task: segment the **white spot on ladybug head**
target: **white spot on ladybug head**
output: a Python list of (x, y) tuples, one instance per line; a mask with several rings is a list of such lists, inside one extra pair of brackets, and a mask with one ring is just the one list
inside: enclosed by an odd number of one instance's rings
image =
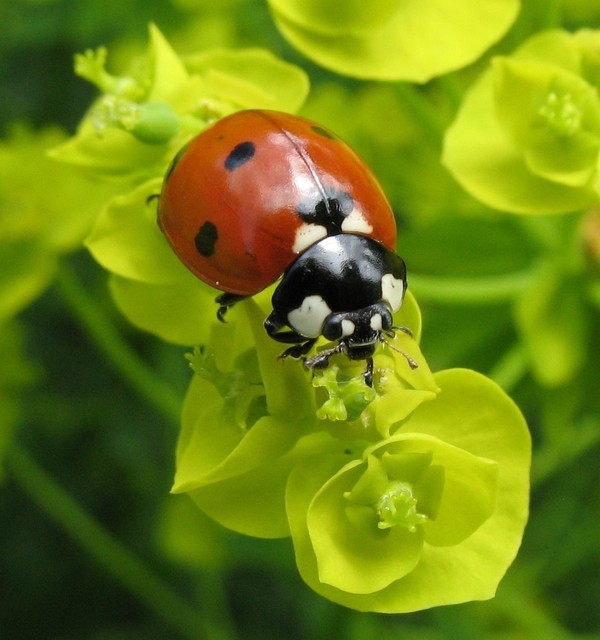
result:
[(377, 313), (376, 313), (371, 317), (370, 322), (370, 326), (373, 331), (377, 331), (378, 332), (382, 331), (382, 318), (381, 314)]
[(310, 338), (315, 338), (321, 335), (323, 325), (326, 318), (331, 312), (330, 308), (320, 295), (311, 295), (304, 298), (300, 307), (289, 312), (287, 317), (289, 326), (303, 336)]
[(311, 223), (303, 223), (298, 228), (295, 235), (294, 243), (292, 249), (296, 253), (301, 253), (309, 247), (327, 236), (327, 230), (324, 226)]
[(391, 273), (383, 275), (381, 286), (382, 284), (382, 299), (389, 304), (393, 312), (396, 312), (401, 307), (405, 294), (403, 281), (394, 277)]
[(342, 333), (342, 337), (346, 337), (352, 335), (355, 330), (355, 323), (348, 319), (342, 319), (341, 323)]
[(362, 212), (355, 208), (344, 218), (341, 226), (343, 233), (354, 233), (368, 235), (373, 231), (372, 225), (368, 223)]

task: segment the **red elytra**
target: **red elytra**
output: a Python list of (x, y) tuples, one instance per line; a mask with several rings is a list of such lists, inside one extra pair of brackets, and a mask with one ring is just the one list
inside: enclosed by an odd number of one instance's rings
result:
[[(274, 111), (249, 110), (238, 112), (219, 121), (197, 136), (177, 155), (165, 179), (158, 207), (158, 222), (176, 254), (195, 275), (208, 284), (224, 292), (245, 296), (253, 295), (276, 281), (306, 248), (326, 235), (349, 233), (371, 237), (394, 251), (396, 241), (396, 225), (390, 205), (372, 172), (348, 145), (326, 129), (304, 118)], [(340, 215), (339, 206), (347, 208)]]

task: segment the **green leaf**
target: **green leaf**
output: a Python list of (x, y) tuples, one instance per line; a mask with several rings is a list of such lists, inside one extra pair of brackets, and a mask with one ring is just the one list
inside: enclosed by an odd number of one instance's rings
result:
[[(298, 441), (314, 423), (314, 406), (306, 374), (296, 361), (277, 371), (276, 362), (277, 345), (267, 337), (262, 326), (263, 313), (254, 300), (245, 301), (241, 322), (234, 319), (226, 324), (216, 323), (208, 339), (217, 361), (215, 366), (231, 372), (218, 377), (213, 367), (205, 367), (202, 376), (195, 375), (187, 395), (182, 418), (182, 428), (177, 450), (177, 468), (173, 491), (190, 493), (193, 500), (208, 514), (222, 524), (237, 531), (262, 537), (277, 537), (289, 534), (284, 505), (285, 484), (296, 455), (302, 455), (306, 445), (299, 448), (300, 454), (293, 452)], [(267, 395), (262, 414), (249, 419), (253, 400)], [(259, 341), (258, 361), (242, 357), (252, 345), (255, 338)], [(328, 447), (331, 440), (327, 434), (320, 434)], [(195, 368), (198, 372), (203, 363), (195, 360)], [(256, 511), (257, 502), (261, 505), (260, 516)], [(240, 416), (240, 408), (247, 416)]]
[[(531, 237), (523, 233), (517, 222), (509, 216), (494, 217), (490, 216), (478, 217), (475, 222), (472, 216), (459, 217), (455, 215), (440, 217), (409, 231), (403, 235), (404, 246), (402, 254), (410, 268), (408, 276), (410, 285), (415, 283), (415, 290), (419, 295), (418, 282), (424, 276), (432, 276), (449, 283), (458, 276), (463, 277), (475, 287), (484, 280), (484, 276), (505, 277), (512, 272), (522, 272), (530, 268), (535, 256), (537, 249)], [(452, 296), (451, 288), (447, 295)]]
[[(0, 203), (0, 240), (15, 241), (29, 239), (47, 248), (53, 253), (61, 253), (79, 248), (99, 209), (112, 192), (110, 187), (93, 182), (77, 174), (73, 174), (72, 170), (48, 158), (48, 150), (65, 140), (66, 134), (53, 126), (35, 133), (24, 127), (16, 126), (0, 146), (0, 188), (2, 195)], [(36, 184), (40, 188), (31, 188)]]
[[(0, 358), (2, 362), (0, 369), (0, 463), (3, 459), (4, 454), (12, 439), (14, 430), (21, 415), (21, 400), (19, 396), (20, 391), (35, 380), (37, 371), (25, 358), (24, 339), (24, 333), (14, 320), (9, 322), (1, 322), (0, 327)], [(0, 483), (4, 481), (4, 465), (0, 464)]]
[[(283, 458), (275, 461), (259, 470), (252, 471), (227, 479), (214, 486), (195, 489), (189, 492), (191, 498), (201, 510), (222, 525), (234, 531), (255, 537), (272, 539), (290, 536), (285, 507), (285, 488), (291, 465), (291, 460)], [(260, 504), (260, 515), (257, 511), (257, 504)]]
[[(423, 531), (413, 533), (402, 527), (397, 526), (387, 530), (378, 529), (375, 519), (369, 526), (353, 527), (346, 514), (348, 503), (343, 494), (350, 489), (364, 471), (363, 465), (355, 461), (345, 466), (322, 486), (312, 500), (308, 509), (306, 524), (318, 566), (319, 579), (321, 583), (342, 589), (353, 594), (367, 594), (381, 589), (412, 571), (418, 562), (423, 544)], [(297, 484), (302, 482), (298, 466), (289, 482)], [(303, 468), (304, 475), (314, 473), (316, 462)]]
[(230, 566), (231, 562), (230, 549), (227, 538), (220, 527), (201, 512), (188, 496), (171, 495), (165, 499), (159, 514), (158, 531), (157, 537), (159, 546), (168, 559), (183, 567), (205, 570), (213, 570)]
[[(371, 455), (381, 455), (382, 450), (391, 455), (413, 453), (432, 454), (431, 462), (444, 470), (443, 492), (435, 519), (431, 519), (424, 525), (425, 541), (435, 546), (452, 546), (461, 542), (474, 533), (492, 514), (495, 506), (498, 473), (497, 464), (492, 460), (474, 455), (465, 450), (424, 435), (418, 436), (408, 433), (402, 433), (370, 449)], [(415, 483), (415, 493), (418, 498), (428, 499), (426, 495), (419, 496), (419, 484), (417, 479)]]
[(595, 170), (600, 144), (600, 104), (596, 90), (580, 78), (572, 74), (563, 72), (549, 65), (535, 62), (505, 59), (497, 59), (494, 64), (496, 112), (501, 124), (526, 155), (526, 162), (533, 173), (549, 180), (573, 187), (585, 187)]
[(585, 305), (583, 292), (574, 280), (565, 276), (557, 265), (551, 264), (540, 271), (537, 277), (519, 299), (516, 308), (516, 321), (524, 339), (534, 374), (541, 384), (549, 386), (558, 386), (571, 380), (585, 361), (589, 347), (590, 325)]
[(305, 2), (301, 0), (269, 0), (276, 24), (286, 39), (300, 51), (319, 64), (339, 73), (355, 77), (384, 80), (402, 80), (425, 82), (433, 77), (464, 66), (474, 61), (491, 45), (502, 36), (515, 19), (519, 8), (519, 0), (484, 0), (475, 5), (467, 0), (379, 0), (373, 3), (349, 2)]
[(385, 393), (374, 401), (372, 405), (373, 416), (378, 432), (382, 437), (387, 438), (394, 431), (394, 427), (398, 427), (421, 403), (433, 400), (436, 394), (434, 390), (427, 389), (423, 390), (419, 389), (400, 389)]
[(172, 93), (178, 90), (181, 85), (185, 84), (188, 79), (188, 73), (183, 63), (156, 25), (151, 24), (149, 28), (150, 38), (148, 55), (149, 61), (150, 89), (146, 98), (147, 102), (168, 102)]
[(100, 134), (94, 123), (89, 119), (85, 119), (80, 125), (75, 136), (53, 149), (50, 155), (56, 160), (77, 166), (89, 174), (109, 178), (116, 178), (132, 180), (142, 180), (161, 174), (168, 161), (170, 152), (160, 145), (148, 145), (136, 139), (127, 131), (116, 128), (104, 128)]
[(0, 262), (3, 266), (0, 273), (0, 322), (12, 317), (37, 298), (47, 287), (55, 275), (57, 263), (56, 256), (38, 243), (34, 242), (6, 242), (0, 243)]
[[(265, 310), (260, 308), (255, 299), (250, 299), (244, 302), (245, 309), (257, 349), (262, 378), (266, 393), (268, 409), (270, 414), (291, 422), (314, 419), (315, 408), (313, 396), (308, 374), (299, 362), (292, 359), (280, 361), (281, 345), (269, 337), (264, 329), (263, 322), (266, 315)], [(269, 292), (264, 292), (258, 300), (266, 301)]]
[[(149, 284), (112, 275), (109, 281), (111, 293), (118, 307), (131, 323), (141, 329), (153, 333), (168, 342), (188, 346), (204, 343), (216, 318), (215, 291), (189, 273), (179, 282), (168, 284)], [(234, 313), (230, 313), (228, 318), (232, 321)]]
[(142, 185), (129, 194), (117, 196), (110, 201), (100, 213), (85, 243), (88, 249), (97, 261), (107, 270), (121, 277), (150, 284), (162, 285), (167, 284), (178, 284), (185, 280), (186, 270), (170, 248), (156, 221), (156, 201), (149, 201), (150, 197), (159, 195), (162, 181), (155, 179)]
[(272, 9), (288, 20), (308, 30), (314, 30), (320, 33), (332, 35), (346, 33), (361, 34), (366, 33), (384, 26), (394, 15), (398, 10), (401, 0), (373, 0), (367, 4), (361, 0), (347, 0), (344, 4), (343, 10), (338, 2), (325, 3), (319, 0), (307, 0), (303, 2), (278, 0), (270, 0)]
[(186, 66), (191, 72), (204, 78), (208, 93), (216, 99), (228, 103), (237, 108), (253, 108), (272, 109), (293, 112), (297, 111), (305, 101), (309, 88), (308, 76), (301, 68), (282, 61), (267, 50), (256, 48), (239, 50), (218, 49), (193, 55), (185, 59)]
[(422, 319), (421, 312), (413, 293), (409, 290), (407, 290), (402, 306), (395, 317), (395, 324), (409, 328), (412, 334), (414, 340), (417, 344), (421, 341), (422, 325)]
[(463, 188), (490, 207), (515, 213), (561, 213), (589, 207), (598, 200), (591, 185), (582, 188), (572, 187), (545, 179), (532, 173), (528, 167), (525, 156), (503, 129), (496, 117), (493, 88), (494, 80), (492, 73), (487, 71), (471, 89), (465, 98), (455, 120), (446, 133), (442, 158), (444, 164)]
[(561, 213), (589, 207), (598, 200), (594, 185), (600, 146), (600, 104), (595, 87), (583, 76), (586, 41), (576, 35), (553, 31), (534, 36), (509, 58), (497, 59), (494, 64), (469, 91), (453, 123), (446, 134), (442, 161), (465, 189), (491, 207), (517, 213)]
[[(333, 488), (345, 474), (358, 474), (359, 461), (342, 466), (343, 458), (313, 461), (295, 469), (290, 478), (287, 494), (288, 513), (298, 566), (304, 580), (317, 592), (333, 601), (358, 610), (396, 613), (413, 611), (441, 605), (491, 598), (500, 580), (513, 559), (520, 544), (528, 512), (530, 440), (526, 425), (517, 407), (493, 382), (474, 372), (466, 370), (449, 370), (435, 375), (436, 382), (441, 390), (435, 400), (420, 404), (390, 441), (418, 443), (422, 450), (437, 440), (440, 444), (433, 452), (452, 451), (449, 457), (462, 466), (465, 460), (484, 459), (473, 466), (481, 471), (472, 477), (474, 487), (463, 485), (460, 477), (450, 478), (450, 486), (466, 488), (466, 495), (487, 495), (481, 502), (476, 496), (473, 508), (482, 521), (493, 501), (493, 512), (473, 533), (453, 546), (435, 546), (425, 542), (416, 566), (402, 577), (371, 593), (352, 593), (344, 588), (335, 587), (323, 581), (319, 562), (328, 560), (316, 555), (306, 517), (310, 510), (327, 498), (337, 514), (334, 497), (322, 487)], [(441, 505), (438, 517), (450, 527), (442, 533), (449, 536), (452, 528), (450, 513), (455, 507), (462, 516), (469, 509), (468, 500), (462, 506), (456, 498), (460, 490), (450, 498), (445, 516)], [(339, 523), (327, 522), (327, 529), (336, 533), (320, 533), (328, 543), (319, 540), (320, 547), (329, 551), (334, 538), (353, 544)], [(426, 487), (436, 492), (440, 481), (422, 474)], [(334, 567), (329, 567), (326, 575), (340, 585), (345, 580), (343, 571), (335, 578)], [(493, 468), (497, 469), (497, 492), (495, 502), (489, 489), (493, 483)], [(350, 583), (356, 587), (356, 568), (350, 567)], [(369, 562), (360, 547), (356, 552), (365, 564)], [(376, 580), (367, 569), (366, 582)], [(318, 519), (311, 516), (312, 525), (318, 528)], [(318, 516), (328, 518), (325, 508)], [(379, 555), (375, 553), (375, 564), (379, 567)], [(368, 548), (373, 549), (373, 540), (368, 540)], [(346, 571), (346, 564), (337, 564)]]

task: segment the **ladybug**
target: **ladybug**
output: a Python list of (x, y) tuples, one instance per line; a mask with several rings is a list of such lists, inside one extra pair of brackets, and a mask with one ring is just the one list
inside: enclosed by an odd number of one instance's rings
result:
[[(197, 277), (220, 291), (217, 316), (223, 321), (227, 308), (281, 279), (272, 296), (272, 311), (263, 324), (270, 337), (289, 346), (281, 357), (302, 358), (308, 368), (326, 368), (332, 355), (343, 352), (350, 360), (366, 360), (365, 381), (372, 386), (373, 356), (377, 344), (394, 337), (396, 328), (411, 333), (404, 327), (394, 327), (392, 315), (401, 307), (407, 286), (405, 263), (395, 252), (396, 228), (393, 212), (377, 180), (357, 155), (332, 132), (309, 120), (289, 114), (264, 110), (245, 110), (223, 118), (191, 140), (176, 156), (166, 174), (158, 206), (158, 223), (175, 253)], [(335, 342), (334, 346), (307, 357), (320, 336)], [(402, 351), (412, 369), (416, 362)]]

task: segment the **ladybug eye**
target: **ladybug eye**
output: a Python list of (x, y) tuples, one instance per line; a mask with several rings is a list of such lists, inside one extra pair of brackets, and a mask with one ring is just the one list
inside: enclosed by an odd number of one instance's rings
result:
[(337, 314), (333, 314), (328, 318), (323, 327), (322, 332), (323, 336), (329, 340), (336, 340), (344, 337), (348, 337), (354, 334), (356, 330), (356, 323), (349, 317), (353, 317), (353, 315), (349, 313), (339, 313)]
[(232, 171), (238, 168), (253, 157), (256, 149), (254, 143), (247, 141), (236, 145), (226, 158), (224, 165), (228, 171)]

